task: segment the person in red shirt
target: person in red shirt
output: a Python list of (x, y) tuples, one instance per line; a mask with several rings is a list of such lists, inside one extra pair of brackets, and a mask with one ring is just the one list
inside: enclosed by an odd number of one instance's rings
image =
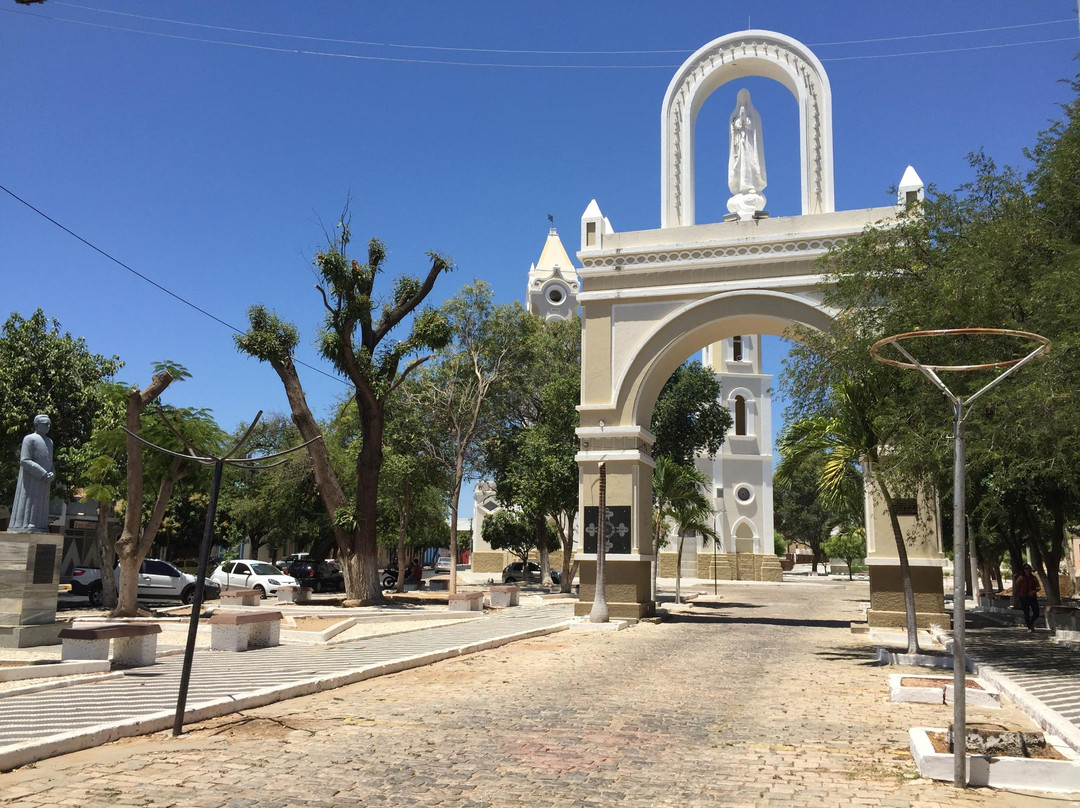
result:
[(1024, 619), (1029, 632), (1035, 632), (1034, 625), (1039, 616), (1038, 593), (1040, 586), (1038, 579), (1033, 573), (1031, 565), (1025, 564), (1022, 573), (1014, 583), (1014, 588), (1018, 596), (1019, 602), (1024, 614)]

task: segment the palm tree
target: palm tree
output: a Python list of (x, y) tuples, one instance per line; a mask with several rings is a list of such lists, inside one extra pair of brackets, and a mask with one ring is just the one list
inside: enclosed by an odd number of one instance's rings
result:
[(888, 441), (876, 430), (872, 416), (872, 405), (876, 398), (871, 386), (848, 380), (833, 391), (829, 415), (805, 418), (790, 425), (784, 430), (778, 442), (782, 460), (773, 479), (780, 484), (800, 465), (815, 456), (822, 458), (818, 486), (824, 505), (840, 514), (852, 512), (852, 472), (861, 466), (863, 474), (873, 480), (885, 503), (896, 544), (904, 591), (908, 653), (919, 653), (915, 606), (907, 549), (897, 516), (891, 491), (879, 468), (881, 449)]
[(688, 477), (695, 476), (693, 494), (674, 504), (672, 508), (672, 517), (676, 527), (678, 536), (677, 551), (675, 604), (681, 603), (681, 562), (685, 537), (699, 532), (706, 541), (716, 541), (718, 536), (711, 524), (714, 509), (706, 494), (707, 478), (696, 469), (692, 467), (683, 466)]
[[(699, 531), (710, 537), (715, 535), (708, 523), (713, 510), (706, 495), (708, 479), (692, 465), (681, 464), (669, 457), (661, 455), (657, 457), (653, 477), (653, 492), (654, 500), (653, 519), (654, 537), (653, 598), (656, 599), (656, 582), (659, 564), (659, 552), (665, 541), (666, 530), (670, 520), (679, 527), (678, 557), (680, 561), (686, 532)], [(680, 580), (677, 576), (677, 600)]]

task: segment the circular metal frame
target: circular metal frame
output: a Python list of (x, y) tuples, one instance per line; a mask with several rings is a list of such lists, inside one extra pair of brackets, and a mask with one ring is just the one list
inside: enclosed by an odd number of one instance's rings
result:
[[(879, 350), (886, 345), (914, 339), (964, 335), (982, 335), (1005, 336), (1040, 343), (1040, 347), (1033, 356), (1044, 355), (1050, 351), (1051, 341), (1046, 337), (1030, 332), (1011, 329), (989, 328), (959, 328), (906, 332), (881, 339), (874, 343), (870, 350), (871, 357), (878, 362), (896, 367), (908, 369), (919, 369), (919, 364), (886, 358), (880, 355)], [(941, 365), (923, 364), (922, 367), (936, 372), (947, 371), (968, 371), (1005, 368), (1018, 364), (1028, 357), (1020, 357), (1015, 359), (972, 365)]]

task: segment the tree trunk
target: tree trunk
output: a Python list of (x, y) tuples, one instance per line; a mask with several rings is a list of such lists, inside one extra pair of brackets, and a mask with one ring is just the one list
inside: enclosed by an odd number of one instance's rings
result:
[(680, 530), (677, 543), (676, 572), (675, 605), (681, 604), (681, 566), (684, 543), (684, 532)]
[[(456, 593), (458, 545), (457, 534), (457, 524), (459, 508), (459, 502), (463, 476), (459, 462), (451, 494), (450, 533), (450, 539), (449, 546), (451, 562), (450, 577), (448, 585), (448, 592), (452, 594)], [(526, 570), (523, 566), (523, 575)]]
[[(117, 606), (109, 615), (115, 617), (134, 617), (140, 614), (137, 603), (138, 576), (141, 565), (151, 548), (164, 519), (171, 495), (176, 482), (186, 476), (189, 471), (181, 469), (181, 464), (185, 462), (183, 458), (173, 458), (168, 469), (160, 482), (158, 493), (150, 517), (135, 537), (122, 535), (114, 547), (120, 562), (121, 575), (118, 590)], [(128, 508), (133, 507), (129, 501)]]
[(403, 509), (399, 511), (399, 529), (397, 545), (398, 569), (399, 570), (395, 587), (395, 591), (402, 594), (404, 590), (404, 566), (405, 550), (407, 527), (409, 522), (409, 518)]
[(557, 518), (556, 523), (559, 532), (563, 555), (560, 588), (561, 593), (570, 593), (572, 589), (572, 571), (571, 573), (573, 546), (573, 524), (576, 513), (569, 511), (566, 515), (567, 523), (565, 530), (562, 521)]
[(542, 514), (534, 516), (534, 526), (540, 569), (540, 582), (542, 586), (550, 587), (552, 584), (550, 572), (550, 557), (547, 544), (547, 528), (546, 517)]
[(382, 407), (360, 407), (362, 447), (357, 459), (357, 485), (355, 505), (356, 531), (352, 537), (352, 556), (356, 567), (353, 579), (353, 589), (347, 591), (348, 598), (360, 606), (381, 604), (383, 600), (378, 571), (377, 522), (378, 483), (383, 457), (383, 431), (384, 421)]
[[(126, 484), (126, 506), (123, 530), (114, 547), (122, 565), (116, 607), (110, 616), (136, 616), (138, 611), (137, 602), (137, 587), (139, 567), (153, 540), (152, 534), (146, 542), (142, 519), (144, 484), (143, 445), (136, 436), (141, 434), (140, 418), (147, 405), (161, 394), (173, 380), (169, 373), (165, 372), (154, 376), (150, 384), (143, 391), (133, 388), (129, 391), (125, 417), (127, 432), (125, 447), (127, 461)], [(162, 519), (172, 487), (168, 471), (162, 479), (158, 500), (155, 504), (154, 515), (160, 510)], [(160, 522), (159, 518), (153, 530), (155, 535)], [(164, 504), (160, 501), (163, 491), (166, 495)], [(180, 460), (175, 458), (170, 471)], [(138, 553), (145, 543), (146, 549)]]
[(117, 606), (117, 585), (114, 567), (116, 558), (114, 546), (109, 537), (108, 520), (114, 509), (114, 501), (98, 501), (98, 516), (95, 529), (102, 580), (102, 607), (111, 610)]
[(908, 642), (907, 653), (916, 654), (920, 652), (918, 641), (916, 613), (913, 588), (906, 545), (899, 523), (892, 498), (884, 482), (878, 479), (878, 485), (886, 504), (896, 545), (904, 590), (905, 611), (907, 638)]

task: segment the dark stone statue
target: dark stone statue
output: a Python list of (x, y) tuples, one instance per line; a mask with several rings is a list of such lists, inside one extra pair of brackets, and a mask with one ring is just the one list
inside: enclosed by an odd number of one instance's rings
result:
[(15, 496), (7, 532), (47, 533), (51, 483), (55, 476), (53, 468), (53, 441), (46, 436), (52, 423), (47, 415), (39, 414), (34, 418), (34, 432), (26, 436), (22, 443), (19, 472)]

